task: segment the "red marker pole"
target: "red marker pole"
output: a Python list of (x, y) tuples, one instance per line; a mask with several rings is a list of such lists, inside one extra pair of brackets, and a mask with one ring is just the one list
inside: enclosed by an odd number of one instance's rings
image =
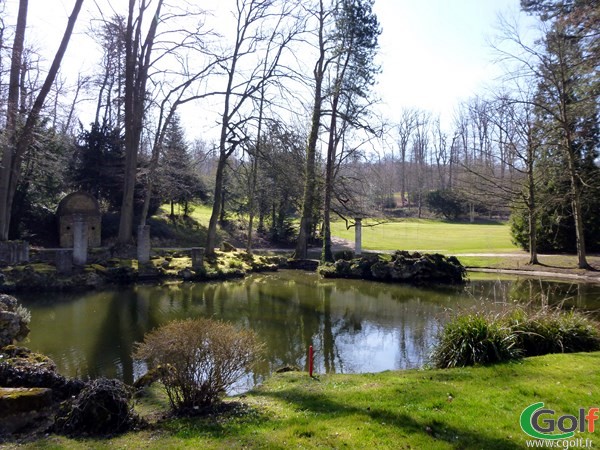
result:
[(313, 377), (313, 349), (312, 345), (310, 346), (309, 347), (308, 357), (309, 361), (309, 376), (312, 377)]

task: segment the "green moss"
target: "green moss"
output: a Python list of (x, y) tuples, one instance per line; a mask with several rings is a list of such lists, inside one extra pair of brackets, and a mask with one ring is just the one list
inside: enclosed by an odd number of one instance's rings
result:
[(93, 264), (89, 266), (96, 272), (102, 274), (106, 274), (107, 272), (107, 268), (102, 265), (98, 264)]
[(0, 387), (0, 400), (13, 400), (25, 397), (36, 397), (45, 393), (49, 390), (45, 388), (4, 388)]

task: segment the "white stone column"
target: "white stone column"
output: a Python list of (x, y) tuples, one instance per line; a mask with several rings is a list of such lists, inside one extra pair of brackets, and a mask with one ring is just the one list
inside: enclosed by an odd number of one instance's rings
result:
[(55, 256), (55, 264), (57, 273), (61, 274), (68, 275), (72, 274), (73, 270), (73, 249), (57, 249)]
[(362, 218), (355, 218), (355, 255), (361, 255), (362, 253)]
[(84, 266), (87, 262), (88, 238), (87, 222), (83, 216), (75, 216), (73, 222), (73, 264), (76, 266)]
[(139, 264), (147, 264), (150, 260), (150, 252), (151, 248), (150, 241), (150, 225), (139, 225), (137, 232), (137, 258)]
[(191, 252), (192, 268), (196, 270), (199, 269), (203, 268), (203, 264), (205, 251), (205, 248), (201, 247), (193, 247), (195, 248), (191, 248)]

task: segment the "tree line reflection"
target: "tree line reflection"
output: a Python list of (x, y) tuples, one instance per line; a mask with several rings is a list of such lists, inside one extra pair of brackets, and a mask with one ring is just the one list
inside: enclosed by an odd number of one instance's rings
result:
[(600, 301), (600, 287), (596, 285), (547, 282), (529, 279), (503, 280), (476, 280), (464, 288), (419, 288), (354, 280), (321, 280), (314, 274), (284, 271), (276, 274), (258, 274), (239, 281), (204, 283), (188, 283), (160, 286), (143, 285), (111, 291), (37, 297), (24, 295), (20, 299), (32, 312), (31, 335), (26, 345), (53, 358), (62, 373), (72, 376), (91, 377), (105, 376), (119, 378), (129, 383), (144, 373), (145, 367), (131, 358), (135, 342), (141, 341), (145, 333), (170, 320), (199, 316), (215, 318), (255, 330), (266, 345), (266, 359), (254, 374), (256, 382), (281, 366), (296, 366), (307, 371), (307, 349), (312, 344), (315, 351), (315, 370), (322, 373), (365, 372), (419, 367), (425, 364), (438, 330), (452, 311), (470, 308), (483, 302), (488, 307), (507, 301), (529, 301), (535, 304), (564, 302), (565, 306), (596, 310)]

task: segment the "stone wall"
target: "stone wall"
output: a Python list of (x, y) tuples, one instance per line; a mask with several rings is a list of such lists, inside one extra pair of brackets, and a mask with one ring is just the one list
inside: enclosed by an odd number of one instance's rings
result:
[(25, 241), (4, 241), (0, 243), (0, 265), (11, 265), (29, 262), (29, 243)]

